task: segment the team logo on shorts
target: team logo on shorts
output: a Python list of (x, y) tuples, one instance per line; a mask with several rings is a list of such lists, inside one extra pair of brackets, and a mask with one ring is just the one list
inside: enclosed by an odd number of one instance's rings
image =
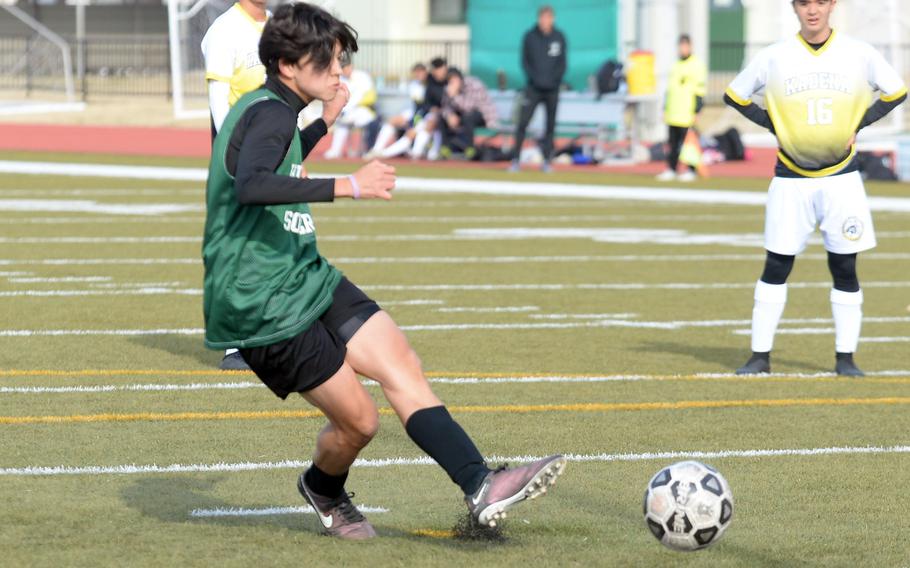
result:
[(850, 241), (857, 241), (863, 236), (864, 228), (862, 221), (856, 217), (850, 217), (845, 220), (842, 229), (843, 236)]

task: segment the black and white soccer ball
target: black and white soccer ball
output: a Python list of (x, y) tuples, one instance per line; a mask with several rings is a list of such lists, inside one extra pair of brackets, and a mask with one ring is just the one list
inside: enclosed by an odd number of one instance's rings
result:
[(662, 544), (674, 550), (691, 551), (706, 548), (719, 540), (730, 525), (733, 517), (734, 503), (732, 493), (726, 480), (716, 469), (696, 461), (683, 461), (661, 469), (650, 481), (644, 497), (644, 517), (649, 530)]

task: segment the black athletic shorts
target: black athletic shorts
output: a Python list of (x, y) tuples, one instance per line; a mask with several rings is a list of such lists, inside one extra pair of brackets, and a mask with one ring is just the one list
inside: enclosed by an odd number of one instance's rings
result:
[(261, 380), (278, 396), (284, 400), (291, 392), (304, 392), (317, 387), (336, 374), (345, 360), (347, 343), (367, 320), (381, 308), (362, 291), (343, 276), (333, 295), (333, 300), (329, 309), (306, 330), (294, 337), (271, 345), (240, 350), (242, 357)]

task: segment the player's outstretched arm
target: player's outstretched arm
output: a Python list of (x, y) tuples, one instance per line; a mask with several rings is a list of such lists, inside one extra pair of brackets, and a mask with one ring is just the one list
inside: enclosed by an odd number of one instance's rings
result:
[(373, 160), (359, 169), (353, 175), (335, 180), (335, 197), (348, 197), (356, 199), (377, 199), (392, 200), (391, 192), (395, 186), (395, 168), (379, 161)]

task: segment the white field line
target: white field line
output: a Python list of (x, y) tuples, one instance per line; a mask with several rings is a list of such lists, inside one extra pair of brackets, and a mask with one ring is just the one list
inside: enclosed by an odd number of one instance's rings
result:
[[(400, 326), (403, 331), (448, 331), (485, 329), (492, 330), (574, 329), (583, 328), (608, 328), (612, 327), (674, 330), (689, 328), (735, 327), (749, 324), (751, 320), (690, 320), (668, 321), (630, 321), (625, 318), (575, 321), (551, 321), (527, 323), (473, 323), (451, 324), (417, 324)], [(0, 329), (0, 337), (63, 336), (132, 336), (155, 335), (204, 335), (204, 328), (176, 328), (174, 329), (82, 329), (30, 330)], [(897, 316), (895, 317), (866, 317), (864, 323), (901, 323), (910, 322), (910, 317)], [(832, 320), (808, 318), (804, 319), (783, 320), (784, 323), (824, 322)], [(618, 314), (625, 317), (629, 314)]]
[[(87, 394), (129, 392), (151, 392), (240, 390), (265, 388), (264, 384), (255, 380), (220, 383), (162, 384), (75, 385), (62, 387), (40, 386), (10, 387), (0, 387), (0, 394)], [(514, 376), (485, 378), (468, 376), (432, 377), (427, 379), (430, 383), (448, 385), (494, 385), (551, 383), (556, 384), (579, 384), (625, 382), (660, 382), (674, 380), (672, 376), (636, 374), (587, 376), (526, 376), (518, 375)], [(784, 378), (789, 379), (805, 379), (836, 378), (835, 373), (823, 372), (821, 373), (774, 373), (761, 376), (762, 379)], [(710, 380), (743, 379), (732, 373), (698, 373), (685, 378)], [(910, 370), (887, 370), (885, 371), (872, 371), (865, 373), (870, 377), (910, 377)], [(374, 381), (362, 380), (363, 386), (379, 386)]]
[(258, 389), (266, 386), (260, 382), (221, 382), (219, 383), (164, 384), (106, 385), (85, 385), (58, 387), (35, 386), (21, 387), (0, 387), (0, 394), (82, 394), (128, 392), (161, 392), (184, 391), (233, 390)]
[[(155, 223), (189, 223), (204, 224), (205, 216), (182, 216), (153, 217), (133, 215), (121, 215), (123, 216), (104, 218), (105, 225), (115, 224), (127, 224), (134, 225), (138, 223), (144, 224)], [(96, 225), (99, 221), (96, 217), (87, 216), (83, 217), (28, 217), (0, 219), (0, 225), (41, 224), (50, 224), (54, 225), (67, 224), (77, 224)]]
[[(765, 206), (767, 193), (763, 191), (732, 191), (679, 188), (633, 187), (553, 183), (535, 183), (502, 181), (400, 177), (396, 181), (396, 189), (400, 192), (477, 194), (483, 195), (576, 198), (607, 200), (652, 201), (663, 203), (693, 203)], [(70, 164), (45, 162), (0, 161), (0, 173), (81, 176), (193, 181), (204, 181), (207, 177), (207, 170), (203, 168), (185, 168), (84, 164)], [(869, 203), (872, 210), (901, 211), (910, 212), (910, 199), (870, 197)], [(329, 178), (332, 174), (319, 174)]]
[[(190, 512), (190, 517), (197, 518), (225, 517), (267, 516), (297, 514), (315, 514), (315, 510), (309, 506), (291, 506), (287, 507), (271, 507), (255, 509), (243, 508), (225, 508), (203, 509), (195, 509)], [(356, 507), (362, 512), (374, 514), (377, 513), (386, 513), (390, 510), (382, 507), (369, 506), (361, 504)]]
[[(561, 262), (565, 263), (602, 262), (725, 262), (733, 261), (761, 262), (765, 256), (761, 254), (706, 254), (704, 255), (571, 255), (549, 256), (545, 255), (475, 256), (372, 257), (335, 257), (330, 259), (332, 263), (340, 265), (351, 264), (376, 264), (380, 265), (399, 264), (508, 264)], [(48, 259), (0, 259), (0, 266), (27, 265), (54, 265), (58, 266), (79, 265), (144, 265), (175, 264), (190, 265), (201, 264), (201, 258), (189, 257), (185, 258), (110, 258), (90, 259), (70, 258)], [(910, 260), (910, 253), (873, 253), (863, 255), (863, 261), (875, 261)], [(806, 260), (825, 260), (826, 256), (822, 254), (804, 254), (799, 257)]]
[(47, 196), (51, 197), (82, 196), (135, 196), (139, 195), (152, 196), (169, 196), (173, 195), (196, 196), (204, 196), (205, 191), (203, 187), (195, 188), (138, 188), (134, 189), (120, 188), (77, 188), (55, 189), (8, 189), (0, 190), (0, 197), (26, 197)]
[[(676, 282), (674, 283), (591, 283), (569, 284), (564, 283), (498, 284), (425, 284), (411, 285), (383, 284), (365, 285), (360, 288), (369, 291), (516, 291), (520, 290), (537, 291), (596, 290), (713, 290), (736, 289), (754, 289), (755, 282), (737, 283), (686, 283)], [(863, 283), (863, 288), (899, 288), (910, 287), (910, 281), (876, 281)], [(793, 282), (787, 284), (789, 289), (831, 288), (830, 280), (822, 282)]]
[[(904, 445), (888, 446), (853, 446), (781, 449), (761, 449), (706, 451), (676, 451), (612, 454), (565, 454), (566, 459), (575, 462), (632, 462), (658, 460), (753, 458), (792, 457), (810, 457), (836, 455), (910, 454), (910, 446)], [(19, 468), (0, 468), (0, 476), (111, 475), (126, 475), (135, 474), (257, 471), (307, 468), (311, 462), (299, 460), (286, 460), (275, 462), (251, 462), (196, 464), (144, 465), (130, 464), (107, 466), (34, 466)], [(352, 467), (370, 468), (381, 468), (397, 466), (413, 466), (436, 465), (430, 457), (409, 458), (405, 457), (383, 459), (357, 459)], [(517, 456), (488, 456), (487, 461), (491, 463), (525, 463), (540, 460), (542, 456), (521, 455)]]
[(202, 243), (202, 236), (167, 236), (133, 237), (114, 236), (108, 237), (95, 237), (67, 236), (65, 237), (10, 237), (0, 238), (0, 244), (139, 244), (148, 243), (152, 244), (173, 243)]
[(0, 292), (0, 298), (19, 297), (70, 297), (93, 296), (136, 296), (159, 295), (183, 295), (198, 296), (202, 295), (202, 289), (188, 288), (154, 287), (142, 287), (135, 289), (93, 290), (27, 290), (5, 291)]
[(170, 265), (174, 264), (183, 265), (202, 265), (201, 258), (108, 258), (86, 259), (73, 258), (45, 259), (0, 259), (0, 266), (34, 265), (51, 266), (103, 265)]
[(435, 311), (443, 313), (522, 313), (538, 311), (541, 309), (537, 306), (501, 306), (499, 307), (449, 307), (437, 308)]
[[(30, 199), (0, 199), (0, 211), (49, 213), (53, 212), (70, 213), (86, 213), (102, 215), (158, 215), (204, 211), (204, 206), (196, 203), (187, 204), (171, 203), (134, 203), (126, 204), (104, 203), (88, 200)], [(97, 218), (97, 222), (106, 222), (106, 217)]]
[(44, 283), (89, 283), (110, 282), (113, 277), (105, 276), (89, 276), (85, 277), (12, 277), (8, 278), (8, 282), (19, 284)]

